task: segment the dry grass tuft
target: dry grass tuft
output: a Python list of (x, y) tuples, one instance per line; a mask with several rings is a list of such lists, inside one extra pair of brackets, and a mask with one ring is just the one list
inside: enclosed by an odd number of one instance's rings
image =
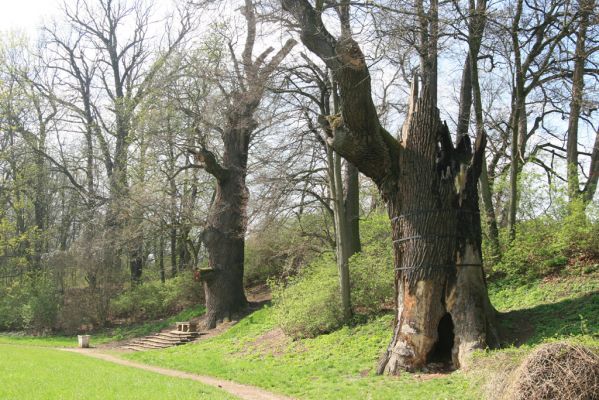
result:
[(508, 378), (506, 388), (501, 398), (507, 400), (599, 400), (599, 354), (587, 347), (558, 342), (541, 346), (527, 357), (524, 361)]

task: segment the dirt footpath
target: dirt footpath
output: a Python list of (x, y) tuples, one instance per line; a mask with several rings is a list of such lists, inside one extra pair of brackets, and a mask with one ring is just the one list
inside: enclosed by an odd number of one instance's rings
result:
[(94, 349), (77, 349), (60, 349), (60, 350), (72, 352), (100, 359), (122, 365), (178, 378), (194, 380), (214, 387), (217, 387), (233, 395), (245, 400), (293, 400), (292, 398), (272, 393), (259, 388), (213, 377), (198, 375), (190, 373), (153, 366), (122, 359), (118, 357), (98, 351)]

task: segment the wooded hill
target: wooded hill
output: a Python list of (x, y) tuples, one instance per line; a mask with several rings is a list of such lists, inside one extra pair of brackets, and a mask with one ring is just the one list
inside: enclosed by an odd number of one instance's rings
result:
[(3, 34), (0, 67), (0, 329), (75, 332), (123, 322), (159, 318), (200, 303), (206, 305), (206, 327), (211, 329), (245, 311), (248, 305), (244, 285), (271, 282), (285, 333), (298, 337), (315, 336), (391, 308), (395, 315), (388, 348), (381, 353), (376, 372), (391, 374), (419, 370), (439, 358), (457, 368), (468, 366), (472, 352), (503, 344), (497, 311), (489, 299), (488, 283), (524, 281), (554, 275), (563, 271), (593, 274), (599, 259), (598, 203), (594, 199), (599, 178), (598, 65), (599, 58), (597, 6), (594, 0), (477, 1), (441, 3), (436, 0), (353, 2), (348, 0), (210, 1), (181, 2), (162, 9), (142, 0), (80, 0), (65, 2), (59, 19), (43, 25), (36, 40), (13, 33)]

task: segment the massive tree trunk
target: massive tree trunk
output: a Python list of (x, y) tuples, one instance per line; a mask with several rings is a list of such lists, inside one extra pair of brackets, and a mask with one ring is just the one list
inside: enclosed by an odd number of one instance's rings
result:
[(228, 105), (225, 111), (225, 125), (222, 129), (221, 136), (224, 144), (222, 162), (203, 145), (204, 141), (199, 137), (199, 149), (189, 149), (195, 156), (196, 165), (203, 168), (217, 179), (215, 198), (208, 216), (202, 237), (209, 254), (209, 269), (199, 270), (204, 284), (207, 312), (206, 326), (213, 329), (219, 321), (228, 319), (247, 305), (243, 284), (244, 258), (244, 245), (247, 221), (247, 211), (248, 191), (246, 184), (248, 153), (253, 131), (257, 126), (254, 116), (262, 99), (268, 80), (275, 69), (295, 45), (295, 40), (288, 40), (283, 47), (266, 63), (267, 58), (274, 49), (269, 47), (254, 59), (253, 52), (256, 34), (256, 17), (253, 1), (245, 0), (245, 6), (241, 9), (247, 24), (247, 36), (241, 60), (238, 60), (231, 47), (233, 62), (236, 68), (236, 78), (239, 89), (228, 93)]
[(395, 263), (396, 313), (394, 333), (391, 343), (379, 362), (379, 372), (397, 374), (401, 370), (415, 370), (435, 359), (451, 359), (456, 367), (464, 365), (470, 352), (493, 344), (496, 338), (494, 327), (494, 311), (489, 301), (482, 268), (480, 220), (477, 188), (486, 140), (484, 132), (477, 137), (473, 154), (467, 135), (454, 148), (447, 127), (441, 123), (435, 100), (434, 80), (426, 80), (422, 96), (417, 96), (417, 84), (414, 88), (412, 112), (407, 117), (405, 133), (400, 144), (381, 126), (371, 95), (371, 81), (365, 59), (358, 44), (347, 35), (337, 39), (328, 32), (321, 19), (320, 13), (306, 0), (282, 0), (283, 8), (291, 14), (300, 27), (302, 42), (324, 61), (333, 72), (340, 88), (342, 106), (341, 119), (335, 119), (335, 129), (327, 143), (375, 182), (387, 203), (393, 231)]
[[(478, 204), (477, 181), (480, 173), (485, 137), (479, 136), (473, 158), (467, 135), (453, 148), (447, 127), (442, 125), (436, 109), (425, 92), (417, 104), (399, 156), (400, 173), (398, 193), (391, 195), (389, 209), (393, 224), (396, 264), (397, 309), (395, 330), (392, 342), (380, 361), (379, 372), (398, 373), (401, 369), (412, 370), (422, 367), (429, 361), (452, 361), (455, 367), (462, 366), (471, 350), (485, 347), (489, 341), (488, 333), (493, 331), (493, 310), (489, 302), (482, 267), (480, 220)], [(437, 155), (437, 145), (440, 141), (440, 150), (447, 161), (440, 163)]]
[(244, 260), (244, 248), (247, 218), (247, 203), (249, 194), (246, 184), (248, 149), (251, 133), (256, 126), (250, 115), (241, 115), (232, 110), (228, 117), (228, 127), (223, 135), (224, 147), (222, 166), (216, 161), (215, 155), (204, 149), (195, 154), (197, 162), (217, 179), (215, 198), (210, 209), (203, 237), (209, 256), (209, 268), (201, 271), (205, 291), (207, 312), (207, 328), (214, 328), (218, 322), (230, 319), (236, 313), (244, 309), (247, 304), (243, 286)]
[[(214, 328), (218, 322), (229, 319), (237, 312), (242, 310), (247, 304), (243, 286), (244, 260), (244, 247), (247, 217), (246, 212), (248, 192), (245, 182), (245, 173), (239, 174), (229, 174), (217, 182), (216, 197), (210, 211), (206, 228), (204, 232), (204, 240), (209, 256), (209, 270), (202, 271), (206, 298), (207, 316), (207, 328)], [(236, 154), (232, 157), (240, 161), (247, 158), (247, 148), (232, 149)], [(238, 167), (245, 172), (246, 166), (245, 159)], [(245, 156), (239, 153), (245, 150)], [(229, 151), (224, 154), (229, 156)]]

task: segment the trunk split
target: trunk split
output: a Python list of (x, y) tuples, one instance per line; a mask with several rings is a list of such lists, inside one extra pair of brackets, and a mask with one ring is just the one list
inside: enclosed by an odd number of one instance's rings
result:
[(403, 141), (399, 161), (400, 165), (399, 192), (388, 194), (390, 215), (392, 219), (396, 272), (396, 323), (392, 341), (379, 363), (378, 373), (398, 374), (400, 370), (416, 370), (433, 361), (451, 363), (457, 368), (465, 363), (468, 355), (474, 349), (483, 348), (497, 339), (494, 329), (494, 311), (489, 301), (482, 267), (480, 221), (478, 204), (477, 181), (480, 174), (485, 138), (480, 137), (476, 144), (476, 152), (473, 157), (468, 137), (464, 136), (454, 149), (447, 127), (441, 124), (436, 107), (426, 92), (418, 103)]
[[(366, 60), (357, 42), (344, 34), (338, 39), (329, 33), (322, 20), (321, 13), (305, 0), (281, 0), (282, 8), (290, 14), (301, 29), (301, 39), (305, 46), (322, 59), (332, 71), (340, 89), (341, 99), (341, 119), (335, 118), (337, 128), (326, 142), (376, 183), (388, 205), (393, 231), (396, 275), (396, 318), (393, 339), (380, 361), (378, 371), (396, 374), (402, 369), (411, 370), (420, 368), (435, 357), (451, 359), (456, 367), (462, 366), (471, 350), (493, 344), (496, 337), (493, 325), (494, 311), (489, 301), (481, 263), (481, 241), (477, 183), (480, 174), (486, 140), (484, 133), (478, 134), (474, 154), (468, 136), (463, 136), (454, 149), (447, 127), (441, 124), (435, 103), (436, 80), (426, 73), (423, 94), (418, 98), (416, 85), (412, 97), (418, 99), (407, 118), (401, 144), (382, 126), (372, 99), (371, 81)], [(436, 42), (429, 55), (435, 58)]]

